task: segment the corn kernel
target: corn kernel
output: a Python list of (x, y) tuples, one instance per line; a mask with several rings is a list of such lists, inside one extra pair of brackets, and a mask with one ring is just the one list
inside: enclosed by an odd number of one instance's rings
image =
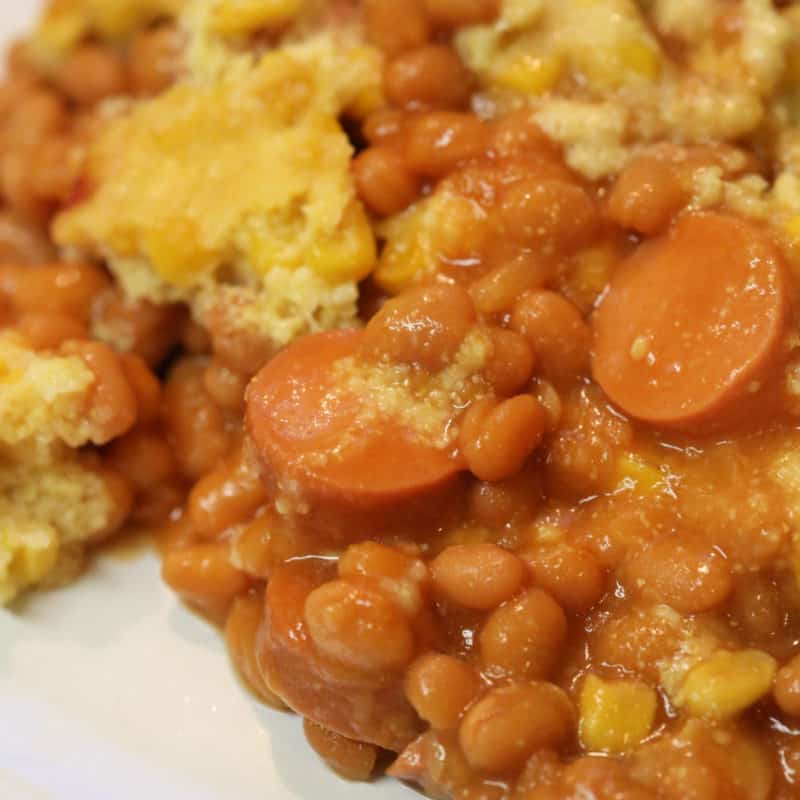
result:
[(244, 35), (261, 28), (277, 26), (289, 21), (299, 12), (303, 0), (218, 0), (211, 13), (211, 23), (213, 30), (224, 36), (235, 36)]
[(744, 650), (733, 652), (720, 650), (693, 668), (688, 674), (675, 699), (677, 705), (685, 707), (692, 715), (715, 719), (725, 719), (739, 714), (769, 692), (777, 667), (775, 659), (761, 650)]
[(642, 493), (651, 493), (657, 490), (659, 485), (663, 484), (664, 477), (660, 471), (648, 464), (637, 455), (630, 453), (624, 453), (617, 462), (617, 487), (635, 489)]
[(659, 76), (661, 65), (660, 53), (653, 45), (644, 41), (630, 41), (622, 44), (620, 48), (620, 60), (623, 66), (640, 76), (649, 80), (654, 80)]
[(524, 55), (515, 59), (504, 67), (496, 71), (493, 77), (494, 82), (501, 87), (527, 94), (534, 95), (544, 94), (555, 86), (563, 73), (563, 62), (561, 58), (552, 56), (537, 57), (528, 55)]
[(793, 243), (800, 243), (800, 214), (791, 218), (785, 222), (784, 227), (785, 230), (789, 236)]
[(374, 276), (378, 284), (389, 293), (396, 294), (415, 283), (418, 278), (429, 271), (430, 262), (421, 248), (397, 243), (384, 249)]
[(328, 240), (314, 243), (308, 254), (308, 265), (318, 276), (336, 284), (360, 280), (367, 276), (375, 265), (377, 254), (375, 239), (363, 208), (354, 202), (346, 211), (338, 231)]
[(653, 81), (659, 76), (661, 62), (659, 51), (651, 43), (634, 39), (619, 42), (614, 49), (601, 49), (572, 54), (575, 66), (585, 77), (590, 85), (598, 89), (614, 89), (642, 80)]
[(608, 284), (612, 270), (620, 259), (619, 248), (613, 243), (603, 243), (580, 251), (572, 258), (566, 280), (569, 290), (570, 299), (578, 305), (584, 313), (588, 313), (593, 307), (597, 299)]
[(6, 603), (24, 589), (41, 581), (55, 566), (58, 554), (59, 544), (58, 536), (52, 527), (45, 525), (21, 526), (14, 524), (13, 528), (0, 531), (0, 605)]
[(628, 752), (634, 748), (649, 735), (652, 729), (658, 705), (657, 693), (650, 687), (640, 682), (626, 680), (606, 681), (590, 674), (584, 682), (580, 697), (579, 711), (580, 715), (579, 731), (582, 744), (586, 750), (622, 754)]
[(433, 266), (425, 233), (426, 229), (425, 220), (431, 200), (412, 206), (407, 210), (383, 223), (377, 234), (386, 241), (375, 271), (376, 282), (384, 289), (392, 294), (396, 294), (414, 283), (422, 276), (430, 272)]

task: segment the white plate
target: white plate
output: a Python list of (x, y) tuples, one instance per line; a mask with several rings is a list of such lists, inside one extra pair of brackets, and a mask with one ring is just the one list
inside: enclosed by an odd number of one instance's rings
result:
[[(67, 589), (31, 597), (13, 612), (0, 610), (0, 799), (7, 800), (139, 800), (150, 798), (181, 800), (291, 800), (301, 798), (402, 800), (413, 796), (408, 788), (385, 780), (376, 785), (346, 784), (329, 772), (305, 744), (298, 718), (260, 707), (238, 684), (228, 663), (219, 633), (183, 608), (159, 581), (157, 557), (145, 547), (130, 556), (102, 555), (80, 581)], [(26, 0), (0, 0), (0, 41), (29, 26), (37, 4)]]

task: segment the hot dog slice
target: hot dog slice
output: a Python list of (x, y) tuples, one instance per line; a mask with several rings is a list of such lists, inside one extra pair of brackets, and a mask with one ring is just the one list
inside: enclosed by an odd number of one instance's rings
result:
[(746, 402), (748, 407), (780, 360), (789, 301), (788, 276), (779, 250), (766, 234), (752, 223), (720, 213), (699, 213), (682, 217), (667, 234), (644, 244), (619, 267), (593, 319), (594, 338), (593, 375), (615, 404), (629, 415), (662, 427), (691, 428), (722, 422), (736, 412), (736, 406)]

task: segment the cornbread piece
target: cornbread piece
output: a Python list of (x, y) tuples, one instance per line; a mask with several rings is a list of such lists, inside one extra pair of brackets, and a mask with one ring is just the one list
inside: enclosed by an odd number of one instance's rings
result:
[(0, 605), (12, 599), (22, 590), (45, 580), (55, 580), (58, 572), (74, 565), (84, 544), (108, 532), (117, 515), (117, 498), (113, 486), (101, 470), (95, 468), (78, 449), (90, 442), (95, 434), (91, 411), (91, 393), (95, 378), (81, 358), (34, 353), (16, 333), (0, 333)]

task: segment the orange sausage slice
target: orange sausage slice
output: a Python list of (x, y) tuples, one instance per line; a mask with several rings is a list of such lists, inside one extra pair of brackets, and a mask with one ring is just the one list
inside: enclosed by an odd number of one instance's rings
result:
[(364, 415), (373, 399), (357, 395), (344, 384), (336, 364), (357, 352), (364, 333), (352, 330), (327, 332), (308, 336), (290, 345), (265, 366), (252, 381), (247, 391), (247, 423), (262, 462), (267, 483), (294, 503), (309, 525), (351, 536), (345, 529), (360, 512), (386, 512), (401, 506), (405, 514), (409, 509), (409, 501), (425, 500), (452, 485), (463, 466), (446, 450), (440, 449), (383, 414)]
[(265, 597), (265, 617), (257, 641), (257, 662), (266, 683), (292, 709), (314, 721), (349, 738), (373, 743), (390, 750), (401, 751), (420, 731), (420, 720), (405, 698), (401, 681), (393, 674), (365, 676), (350, 672), (330, 662), (314, 648), (305, 622), (304, 605), (307, 597), (314, 589), (335, 576), (335, 567), (318, 559), (311, 558), (284, 564), (276, 569), (269, 581)]
[(765, 233), (751, 223), (718, 213), (701, 213), (682, 217), (667, 234), (644, 244), (617, 270), (593, 320), (594, 336), (593, 375), (615, 404), (629, 415), (657, 425), (682, 428), (721, 424), (743, 403), (748, 406), (780, 359), (789, 300), (788, 274), (776, 246)]

